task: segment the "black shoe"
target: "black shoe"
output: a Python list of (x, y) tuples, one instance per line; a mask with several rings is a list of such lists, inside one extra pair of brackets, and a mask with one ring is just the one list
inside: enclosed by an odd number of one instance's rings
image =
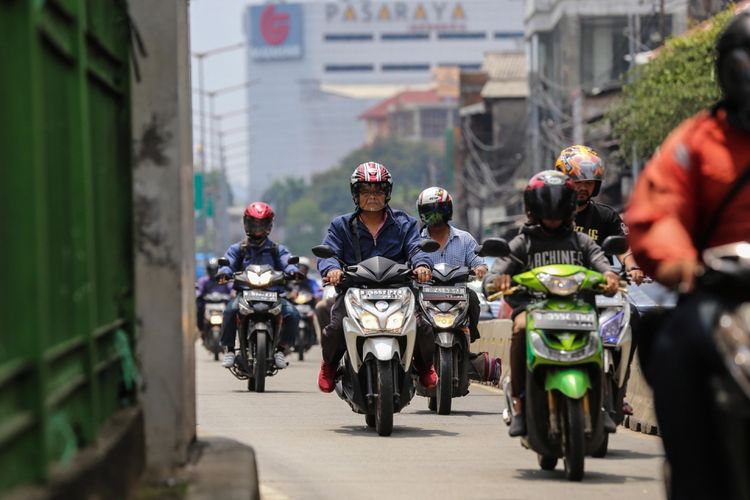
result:
[(616, 433), (616, 425), (615, 423), (607, 411), (602, 411), (603, 419), (603, 427), (605, 432), (610, 433)]
[(512, 416), (511, 424), (509, 428), (509, 437), (517, 437), (526, 435), (527, 433), (525, 418), (523, 414), (521, 414)]

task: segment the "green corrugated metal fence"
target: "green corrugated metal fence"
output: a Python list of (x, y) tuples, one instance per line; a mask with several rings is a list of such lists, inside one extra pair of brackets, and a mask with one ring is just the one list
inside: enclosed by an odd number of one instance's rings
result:
[(115, 345), (118, 335), (132, 342), (133, 280), (129, 68), (129, 26), (125, 0), (0, 0), (0, 225), (0, 471), (0, 493), (16, 485), (45, 480), (52, 465), (68, 462), (78, 449), (93, 443), (102, 424), (123, 402), (121, 357)]

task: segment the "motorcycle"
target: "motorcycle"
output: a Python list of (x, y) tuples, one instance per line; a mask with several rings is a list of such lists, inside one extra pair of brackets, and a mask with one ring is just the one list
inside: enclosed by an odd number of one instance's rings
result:
[[(248, 391), (265, 392), (266, 377), (274, 375), (279, 371), (272, 360), (280, 339), (281, 317), (281, 299), (283, 295), (268, 289), (284, 285), (289, 277), (285, 273), (267, 265), (250, 265), (243, 271), (234, 273), (233, 286), (237, 293), (237, 320), (240, 347), (233, 366), (229, 370), (236, 378), (247, 381)], [(222, 257), (219, 261), (220, 266), (229, 266), (229, 261)], [(294, 256), (288, 259), (289, 264), (296, 264), (298, 257)]]
[(703, 254), (704, 272), (696, 280), (697, 287), (710, 293), (716, 301), (717, 308), (707, 308), (716, 312), (714, 336), (717, 349), (723, 362), (723, 369), (711, 375), (711, 384), (714, 389), (714, 404), (717, 409), (719, 433), (730, 465), (729, 473), (733, 498), (750, 499), (750, 412), (750, 303), (748, 299), (750, 287), (750, 243), (735, 243), (707, 249)]
[(429, 397), (429, 409), (443, 415), (451, 414), (452, 398), (466, 396), (469, 392), (469, 367), (468, 300), (467, 284), (473, 272), (465, 266), (450, 266), (442, 262), (434, 266), (431, 284), (419, 286), (419, 303), (425, 317), (433, 327), (436, 347), (434, 363), (438, 376), (437, 388), (429, 391), (420, 386), (416, 391), (421, 395)]
[(293, 288), (293, 297), (292, 301), (300, 315), (300, 322), (295, 342), (294, 349), (298, 356), (299, 361), (304, 361), (304, 353), (312, 347), (316, 341), (316, 335), (313, 320), (315, 313), (315, 301), (312, 293), (308, 290), (297, 286)]
[[(409, 404), (415, 392), (413, 379), (412, 360), (416, 337), (415, 299), (411, 284), (412, 270), (409, 266), (400, 264), (383, 257), (372, 257), (352, 266), (341, 265), (345, 275), (339, 286), (341, 293), (345, 293), (345, 303), (347, 314), (343, 321), (346, 350), (336, 374), (336, 394), (349, 404), (353, 411), (364, 415), (368, 427), (374, 427), (380, 436), (390, 436), (393, 428), (393, 414), (400, 411)], [(312, 253), (318, 258), (334, 258), (335, 254), (327, 245), (312, 247)], [(438, 243), (427, 239), (420, 244), (421, 249), (428, 252), (439, 250)]]
[(204, 346), (213, 354), (214, 360), (218, 360), (222, 347), (220, 343), (221, 337), (221, 328), (223, 320), (223, 314), (227, 304), (231, 299), (231, 295), (217, 292), (212, 292), (204, 296), (205, 307), (204, 316), (204, 326), (201, 335)]
[[(532, 297), (532, 301), (527, 307), (526, 349), (527, 357), (525, 412), (527, 435), (521, 438), (521, 445), (537, 453), (539, 466), (545, 470), (554, 470), (559, 458), (563, 457), (566, 479), (579, 482), (583, 477), (585, 454), (591, 454), (600, 447), (605, 436), (602, 414), (602, 377), (603, 356), (596, 309), (579, 295), (583, 292), (601, 293), (600, 285), (605, 281), (602, 274), (577, 265), (548, 265), (535, 268), (512, 277), (518, 285), (506, 291), (495, 294), (487, 299), (524, 291)], [(494, 239), (483, 242), (482, 249), (483, 254), (502, 257), (511, 256), (507, 241)], [(623, 237), (608, 237), (601, 246), (608, 255), (623, 253), (628, 245)], [(503, 386), (507, 407), (503, 412), (504, 421), (510, 426), (511, 392), (509, 378)]]

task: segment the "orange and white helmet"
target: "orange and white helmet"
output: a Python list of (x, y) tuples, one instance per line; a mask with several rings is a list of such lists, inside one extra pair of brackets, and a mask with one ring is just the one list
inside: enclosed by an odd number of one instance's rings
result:
[(596, 196), (600, 190), (604, 175), (604, 167), (601, 159), (597, 153), (592, 149), (583, 145), (574, 145), (562, 150), (555, 163), (555, 169), (569, 176), (573, 182), (586, 181), (596, 181), (596, 186), (593, 192), (592, 196)]

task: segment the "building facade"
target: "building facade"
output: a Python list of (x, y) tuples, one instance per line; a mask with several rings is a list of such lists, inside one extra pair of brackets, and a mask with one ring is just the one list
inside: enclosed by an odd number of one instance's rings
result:
[(357, 119), (365, 110), (400, 91), (408, 89), (424, 90), (430, 86), (435, 69), (450, 66), (479, 70), (486, 51), (519, 48), (523, 43), (523, 0), (419, 1), (310, 1), (297, 3), (252, 3), (247, 9), (243, 20), (248, 41), (247, 61), (249, 114), (249, 197), (259, 198), (275, 179), (285, 176), (306, 177), (334, 166), (346, 153), (363, 145), (366, 136), (365, 121)]

